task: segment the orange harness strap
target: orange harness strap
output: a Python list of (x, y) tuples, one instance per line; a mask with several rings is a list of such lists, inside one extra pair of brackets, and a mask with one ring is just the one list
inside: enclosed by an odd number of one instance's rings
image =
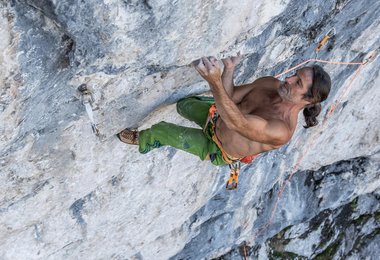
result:
[(238, 176), (240, 172), (240, 162), (248, 163), (252, 163), (253, 159), (257, 157), (257, 155), (243, 157), (241, 158), (236, 158), (231, 156), (223, 149), (222, 145), (217, 136), (215, 132), (215, 126), (216, 120), (218, 117), (217, 109), (215, 104), (212, 104), (209, 110), (208, 118), (204, 127), (204, 131), (205, 131), (207, 126), (211, 121), (212, 125), (212, 139), (221, 151), (223, 160), (229, 165), (231, 172), (230, 170), (230, 175), (229, 179), (226, 184), (226, 189), (229, 190), (233, 190), (237, 188), (238, 180)]
[(237, 158), (232, 158), (226, 153), (216, 135), (214, 131), (215, 127), (213, 123), (213, 134), (212, 139), (216, 144), (221, 151), (222, 153), (222, 157), (225, 162), (229, 164), (230, 170), (230, 175), (229, 179), (226, 184), (226, 189), (229, 190), (233, 190), (237, 188), (238, 180), (238, 176), (240, 172), (240, 160)]

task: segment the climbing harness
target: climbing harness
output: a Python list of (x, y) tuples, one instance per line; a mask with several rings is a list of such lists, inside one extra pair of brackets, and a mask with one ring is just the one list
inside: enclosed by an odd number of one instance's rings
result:
[(91, 123), (91, 127), (93, 132), (96, 136), (99, 136), (99, 131), (95, 123), (94, 117), (93, 114), (93, 109), (94, 97), (91, 91), (87, 86), (86, 84), (82, 84), (78, 87), (78, 91), (79, 91), (81, 95), (81, 99), (82, 103), (85, 107), (87, 113), (89, 117)]
[(219, 116), (215, 104), (212, 104), (209, 109), (209, 111), (207, 119), (203, 130), (205, 132), (207, 128), (209, 123), (211, 123), (212, 139), (221, 151), (223, 160), (228, 164), (229, 164), (230, 170), (230, 177), (226, 184), (226, 189), (229, 190), (237, 189), (238, 177), (240, 170), (240, 163), (238, 159), (239, 158), (233, 158), (226, 153), (223, 148), (221, 143), (217, 137), (215, 132), (215, 128), (216, 122)]
[(212, 125), (212, 139), (221, 151), (223, 160), (229, 165), (230, 170), (230, 174), (229, 179), (226, 184), (226, 190), (233, 190), (237, 188), (238, 182), (238, 177), (240, 172), (241, 162), (248, 164), (252, 162), (258, 155), (246, 156), (247, 157), (237, 158), (233, 157), (227, 154), (223, 148), (222, 145), (215, 132), (215, 128), (216, 122), (219, 116), (217, 109), (215, 104), (212, 104), (209, 110), (208, 116), (203, 130), (205, 132), (209, 123), (213, 124)]

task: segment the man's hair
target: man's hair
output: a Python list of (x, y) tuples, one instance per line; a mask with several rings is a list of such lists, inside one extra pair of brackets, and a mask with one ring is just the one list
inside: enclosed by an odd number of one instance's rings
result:
[(323, 70), (323, 68), (317, 65), (312, 65), (314, 66), (308, 67), (313, 70), (313, 77), (312, 84), (308, 91), (304, 96), (304, 100), (305, 99), (312, 102), (304, 108), (303, 113), (305, 118), (306, 126), (303, 127), (305, 128), (313, 127), (319, 123), (316, 117), (320, 114), (322, 108), (320, 103), (325, 100), (326, 100), (329, 94), (331, 87), (331, 81), (330, 77), (327, 72)]

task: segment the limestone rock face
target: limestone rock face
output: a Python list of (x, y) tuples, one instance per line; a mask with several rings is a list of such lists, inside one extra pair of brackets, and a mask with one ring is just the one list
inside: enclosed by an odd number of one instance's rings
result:
[[(236, 259), (243, 257), (266, 259), (294, 257), (328, 259), (375, 259), (380, 253), (380, 226), (379, 211), (380, 189), (380, 85), (378, 52), (380, 44), (380, 3), (375, 0), (358, 1), (341, 0), (315, 1), (285, 0), (258, 1), (112, 0), (77, 1), (68, 0), (10, 0), (0, 2), (0, 250), (0, 259), (209, 259), (213, 258)], [(311, 58), (335, 61), (362, 62), (372, 56), (356, 75), (359, 65), (322, 64), (333, 80), (332, 90), (319, 118), (320, 125), (304, 130), (301, 113), (298, 128), (291, 141), (280, 149), (260, 155), (252, 164), (242, 167), (238, 191), (225, 191), (229, 171), (228, 166), (216, 167), (189, 154), (169, 147), (162, 147), (145, 155), (139, 154), (135, 146), (127, 146), (118, 141), (115, 134), (126, 127), (146, 128), (163, 120), (187, 126), (196, 126), (177, 115), (174, 103), (182, 97), (208, 92), (209, 87), (189, 64), (200, 57), (213, 55), (221, 58), (240, 52), (244, 57), (235, 74), (235, 83), (240, 84), (251, 82), (259, 77), (278, 74), (293, 66)], [(334, 33), (319, 53), (315, 53), (316, 46), (331, 29)], [(90, 92), (84, 96), (77, 89), (84, 83)]]

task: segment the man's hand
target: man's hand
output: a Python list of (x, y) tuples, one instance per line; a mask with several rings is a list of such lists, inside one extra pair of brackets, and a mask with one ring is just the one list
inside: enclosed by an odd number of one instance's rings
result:
[(222, 86), (221, 71), (220, 65), (218, 61), (215, 57), (212, 57), (208, 58), (204, 57), (199, 60), (193, 62), (193, 64), (200, 75), (209, 83), (211, 88), (219, 86)]
[(223, 59), (222, 58), (223, 65), (224, 63), (224, 69), (227, 70), (233, 70), (237, 64), (241, 61), (241, 56), (239, 51), (237, 55), (237, 56), (230, 57)]

